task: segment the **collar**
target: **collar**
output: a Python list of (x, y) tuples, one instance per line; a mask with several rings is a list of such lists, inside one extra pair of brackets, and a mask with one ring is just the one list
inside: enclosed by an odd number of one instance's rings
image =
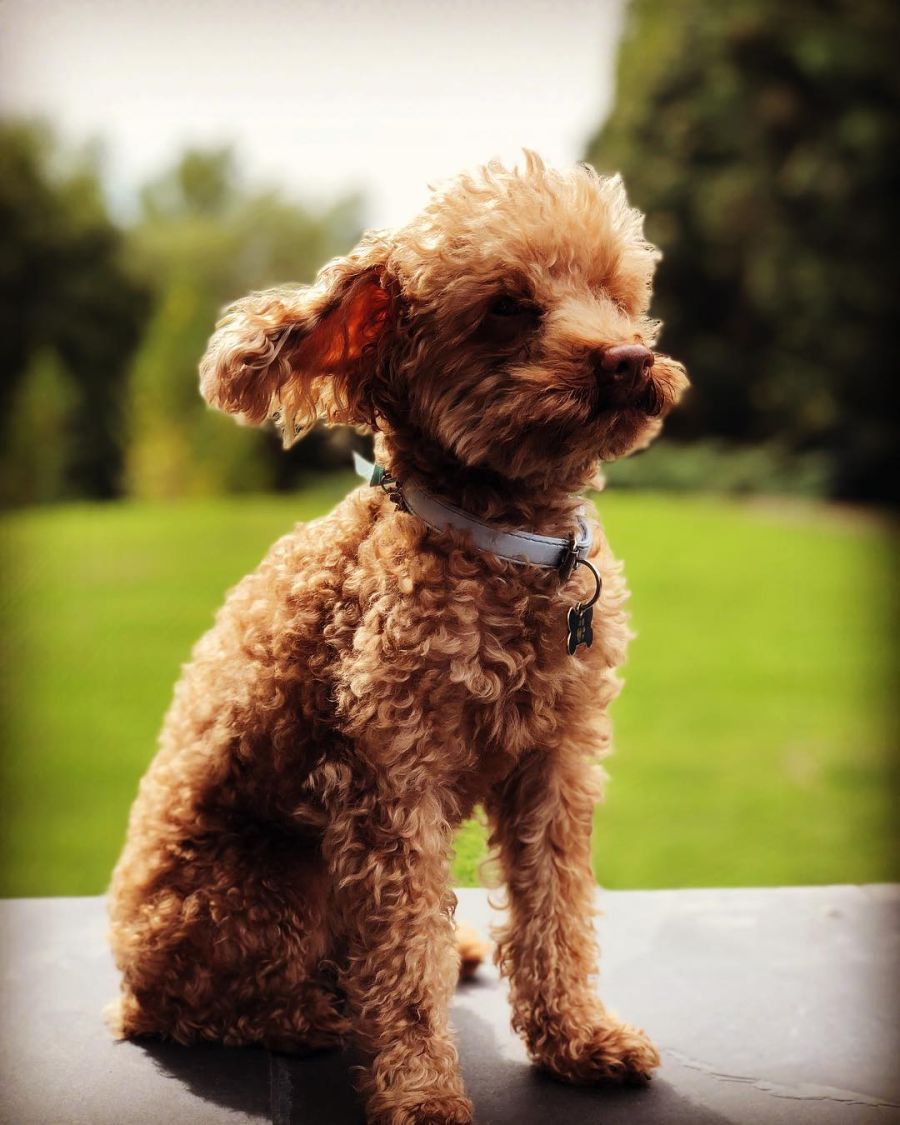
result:
[(354, 452), (354, 464), (357, 474), (371, 484), (381, 486), (398, 506), (416, 516), (437, 532), (452, 528), (468, 532), (475, 546), (506, 561), (557, 570), (565, 581), (577, 564), (586, 562), (593, 543), (592, 533), (581, 508), (577, 515), (578, 532), (567, 538), (538, 535), (527, 531), (500, 531), (464, 511), (449, 504), (414, 484), (401, 486), (380, 466), (368, 461)]

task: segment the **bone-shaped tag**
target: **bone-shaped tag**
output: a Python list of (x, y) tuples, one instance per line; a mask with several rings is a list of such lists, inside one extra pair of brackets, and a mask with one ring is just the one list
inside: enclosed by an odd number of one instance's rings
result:
[(567, 639), (567, 651), (569, 655), (573, 655), (579, 646), (591, 647), (593, 639), (592, 622), (593, 610), (592, 606), (583, 607), (579, 604), (569, 609), (567, 617), (568, 632)]

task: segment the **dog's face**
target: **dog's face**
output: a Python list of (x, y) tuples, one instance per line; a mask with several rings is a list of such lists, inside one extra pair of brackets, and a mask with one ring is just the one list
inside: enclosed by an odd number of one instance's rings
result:
[(530, 155), (522, 171), (489, 165), (474, 176), (461, 176), (436, 192), (422, 214), (398, 232), (369, 235), (351, 255), (325, 268), (315, 288), (256, 295), (252, 316), (241, 301), (222, 322), (201, 368), (208, 399), (257, 420), (276, 411), (287, 415), (289, 437), (318, 411), (331, 419), (377, 425), (391, 439), (435, 444), (461, 462), (519, 480), (552, 474), (571, 486), (588, 481), (599, 460), (612, 460), (648, 443), (688, 383), (681, 365), (652, 349), (660, 326), (647, 315), (657, 251), (643, 239), (641, 215), (628, 207), (621, 181), (601, 178), (584, 165), (566, 173), (550, 170)]
[(602, 179), (584, 166), (566, 174), (551, 172), (532, 159), (521, 174), (490, 167), (477, 177), (461, 177), (435, 196), (421, 217), (400, 233), (394, 256), (406, 318), (399, 369), (407, 388), (410, 421), (468, 464), (483, 464), (514, 478), (525, 477), (536, 463), (610, 460), (648, 442), (687, 384), (681, 365), (652, 351), (659, 325), (646, 316), (657, 252), (643, 240), (641, 215), (629, 208), (619, 179)]

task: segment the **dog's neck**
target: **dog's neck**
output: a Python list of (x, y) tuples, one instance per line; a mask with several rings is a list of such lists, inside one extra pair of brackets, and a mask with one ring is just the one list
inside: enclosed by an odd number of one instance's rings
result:
[(489, 524), (506, 529), (524, 529), (538, 534), (565, 536), (571, 532), (583, 500), (577, 493), (578, 481), (568, 486), (550, 471), (537, 473), (527, 480), (511, 480), (486, 467), (465, 465), (448, 451), (421, 435), (379, 434), (375, 438), (375, 457), (401, 484), (415, 483), (430, 493)]

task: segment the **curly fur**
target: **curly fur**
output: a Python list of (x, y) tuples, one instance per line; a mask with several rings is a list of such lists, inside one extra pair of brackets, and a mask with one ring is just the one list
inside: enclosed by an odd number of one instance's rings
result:
[[(592, 587), (580, 569), (564, 584), (556, 572), (510, 563), (472, 548), (464, 532), (430, 530), (375, 489), (362, 487), (323, 518), (294, 528), (232, 592), (184, 671), (162, 731), (160, 749), (141, 785), (110, 894), (112, 944), (124, 980), (115, 1022), (119, 1033), (304, 1049), (352, 1039), (370, 1060), (360, 1083), (371, 1122), (470, 1122), (446, 1010), (461, 962), (474, 952), (470, 934), (455, 947), (449, 861), (454, 830), (478, 803), (484, 806), (507, 889), (509, 914), (498, 936), (497, 961), (509, 982), (514, 1021), (535, 1063), (572, 1082), (644, 1076), (659, 1060), (645, 1034), (618, 1021), (596, 997), (590, 830), (610, 737), (608, 716), (629, 637), (622, 572), (597, 524), (593, 560), (604, 577), (592, 648), (565, 652), (565, 610)], [(318, 417), (375, 428), (378, 457), (400, 481), (414, 481), (498, 525), (565, 536), (600, 463), (647, 443), (687, 384), (681, 366), (660, 353), (632, 400), (612, 399), (596, 362), (605, 349), (623, 343), (653, 344), (659, 325), (647, 316), (656, 251), (643, 239), (641, 215), (628, 207), (621, 183), (582, 166), (562, 173), (528, 153), (522, 169), (492, 164), (439, 188), (421, 215), (401, 230), (368, 234), (353, 253), (324, 267), (314, 285), (254, 294), (226, 309), (201, 364), (201, 391), (212, 404), (253, 424), (277, 415), (288, 445)]]

